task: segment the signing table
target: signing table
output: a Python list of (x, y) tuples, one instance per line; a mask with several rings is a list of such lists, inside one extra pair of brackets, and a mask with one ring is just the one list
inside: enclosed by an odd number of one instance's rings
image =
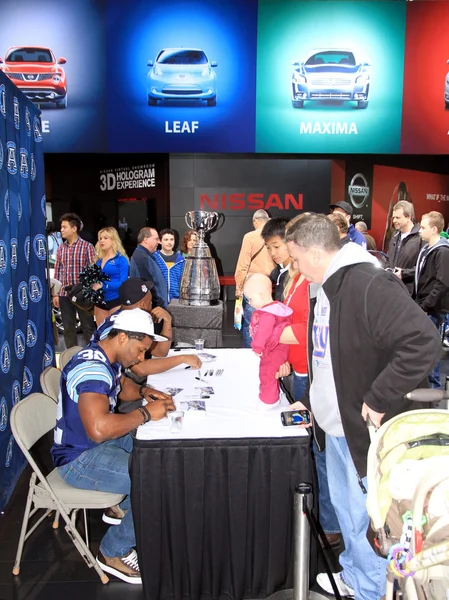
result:
[(139, 427), (135, 440), (131, 467), (132, 501), (139, 559), (146, 598), (150, 600), (239, 600), (243, 598), (265, 598), (276, 590), (291, 585), (293, 494), (297, 483), (313, 481), (308, 434), (298, 428), (281, 426), (280, 412), (288, 409), (288, 403), (269, 410), (260, 409), (258, 397), (258, 359), (250, 349), (212, 349), (215, 360), (203, 363), (200, 376), (205, 382), (197, 381), (198, 371), (180, 367), (150, 378), (151, 385), (163, 391), (172, 388), (183, 389), (174, 396), (177, 407), (186, 408), (186, 402), (198, 403), (196, 397), (204, 396), (205, 411), (185, 410), (182, 432), (170, 434), (168, 418)]

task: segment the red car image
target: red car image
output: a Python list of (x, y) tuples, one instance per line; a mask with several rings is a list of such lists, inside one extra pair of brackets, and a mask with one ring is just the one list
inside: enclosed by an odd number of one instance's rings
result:
[(36, 104), (47, 103), (55, 103), (57, 108), (67, 108), (67, 88), (66, 75), (64, 70), (60, 65), (67, 63), (65, 58), (56, 59), (51, 49), (46, 47), (15, 46), (7, 50), (4, 61), (0, 57), (0, 68), (30, 100)]

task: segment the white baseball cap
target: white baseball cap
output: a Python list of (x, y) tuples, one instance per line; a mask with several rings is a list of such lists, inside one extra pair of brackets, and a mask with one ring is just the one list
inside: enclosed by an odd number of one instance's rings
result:
[(148, 335), (156, 341), (167, 341), (166, 337), (154, 333), (154, 323), (150, 314), (143, 310), (138, 308), (128, 310), (123, 310), (115, 317), (113, 325), (113, 329), (119, 329), (131, 333), (140, 333)]

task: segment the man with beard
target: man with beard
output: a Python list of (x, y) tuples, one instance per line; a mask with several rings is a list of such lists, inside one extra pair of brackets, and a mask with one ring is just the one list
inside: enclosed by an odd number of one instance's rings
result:
[[(114, 321), (114, 326), (105, 339), (90, 344), (74, 356), (62, 372), (60, 393), (52, 454), (54, 463), (62, 479), (72, 487), (124, 494), (125, 498), (120, 506), (123, 513), (122, 518), (117, 520), (117, 526), (111, 526), (101, 541), (97, 561), (103, 570), (129, 583), (140, 584), (141, 579), (137, 554), (134, 548), (136, 542), (130, 500), (130, 486), (129, 461), (133, 443), (130, 432), (150, 420), (164, 419), (168, 411), (175, 410), (172, 397), (146, 386), (140, 386), (122, 374), (122, 368), (129, 368), (143, 361), (145, 353), (151, 346), (154, 334), (153, 322), (149, 314), (140, 309), (122, 311)], [(146, 404), (131, 412), (124, 414), (115, 413), (116, 401), (132, 401), (140, 396), (146, 400)]]

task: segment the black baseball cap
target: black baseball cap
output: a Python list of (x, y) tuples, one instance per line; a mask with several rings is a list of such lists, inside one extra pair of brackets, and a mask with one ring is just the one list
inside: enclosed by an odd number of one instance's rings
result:
[(149, 291), (151, 291), (155, 284), (151, 281), (146, 281), (137, 277), (130, 277), (122, 283), (119, 289), (119, 297), (121, 305), (126, 306), (131, 306), (141, 301)]
[(348, 202), (344, 201), (340, 201), (338, 202), (329, 206), (331, 209), (340, 208), (352, 217), (353, 213), (353, 207)]

